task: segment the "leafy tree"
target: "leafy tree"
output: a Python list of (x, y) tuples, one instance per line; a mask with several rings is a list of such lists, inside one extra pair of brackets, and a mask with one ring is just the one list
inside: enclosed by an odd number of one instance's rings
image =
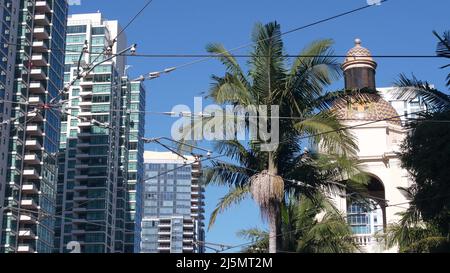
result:
[[(400, 78), (396, 84), (399, 88), (399, 97), (420, 96), (425, 102), (429, 111), (420, 115), (418, 119), (409, 124), (411, 130), (402, 145), (401, 158), (403, 165), (410, 173), (416, 184), (407, 189), (403, 189), (408, 195), (411, 201), (410, 207), (404, 212), (400, 214), (402, 220), (388, 228), (387, 237), (387, 242), (390, 247), (398, 243), (401, 252), (435, 252), (450, 251), (450, 169), (447, 164), (450, 160), (450, 96), (432, 87), (428, 82), (419, 80), (414, 77), (410, 78), (400, 74)], [(439, 40), (436, 54), (450, 59), (450, 32), (444, 33), (443, 37), (435, 32), (434, 33)], [(450, 73), (447, 79), (447, 85), (450, 86)]]

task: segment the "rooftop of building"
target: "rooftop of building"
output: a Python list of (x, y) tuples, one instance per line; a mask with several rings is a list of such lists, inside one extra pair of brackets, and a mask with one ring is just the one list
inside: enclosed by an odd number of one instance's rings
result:
[(180, 156), (174, 153), (170, 152), (163, 152), (149, 151), (145, 151), (144, 154), (144, 163), (172, 163), (176, 164), (191, 163), (195, 161), (194, 157), (190, 155), (184, 155), (184, 157), (188, 159), (185, 163), (186, 160)]

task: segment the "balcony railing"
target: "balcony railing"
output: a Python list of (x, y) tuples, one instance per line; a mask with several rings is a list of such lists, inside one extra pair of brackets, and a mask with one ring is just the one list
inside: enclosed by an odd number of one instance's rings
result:
[(35, 5), (35, 9), (37, 13), (47, 13), (51, 12), (51, 9), (47, 1), (36, 1)]

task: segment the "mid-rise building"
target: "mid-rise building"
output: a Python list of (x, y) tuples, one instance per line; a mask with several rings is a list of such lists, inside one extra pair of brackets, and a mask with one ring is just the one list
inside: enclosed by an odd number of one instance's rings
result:
[(57, 160), (60, 126), (60, 111), (43, 106), (52, 101), (63, 87), (64, 55), (67, 13), (68, 7), (66, 0), (33, 1), (29, 0), (7, 0), (1, 2), (0, 11), (0, 71), (0, 116), (2, 123), (0, 130), (0, 207), (0, 252), (49, 252), (53, 251), (54, 227), (54, 218), (56, 195)]
[[(89, 64), (99, 64), (93, 71), (73, 85), (66, 96), (68, 114), (63, 116), (61, 128), (58, 185), (57, 197), (58, 201), (55, 252), (67, 252), (67, 244), (71, 242), (79, 242), (82, 253), (134, 252), (140, 236), (135, 236), (136, 224), (140, 219), (138, 190), (142, 181), (143, 143), (141, 139), (144, 135), (145, 90), (141, 82), (130, 81), (124, 73), (126, 60), (124, 56), (118, 56), (106, 62), (107, 54), (102, 54), (107, 47), (114, 43), (110, 54), (115, 54), (126, 48), (126, 38), (117, 21), (104, 20), (101, 13), (69, 15), (66, 41), (65, 82), (71, 82), (77, 74), (78, 67), (84, 68)], [(81, 62), (77, 61), (86, 43), (88, 47), (88, 53), (82, 55)]]
[(184, 156), (184, 158), (170, 152), (153, 152), (145, 151), (144, 156), (145, 174), (143, 196), (143, 214), (141, 236), (140, 252), (147, 253), (200, 253), (205, 251), (202, 243), (204, 239), (204, 193), (204, 189), (201, 183), (202, 170), (200, 160), (191, 156)]

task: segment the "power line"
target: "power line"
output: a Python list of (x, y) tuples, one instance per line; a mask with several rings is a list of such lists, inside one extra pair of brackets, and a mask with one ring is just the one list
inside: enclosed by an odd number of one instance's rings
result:
[(154, 0), (149, 0), (139, 11), (127, 24), (117, 35), (113, 40), (114, 41), (116, 41), (119, 36), (136, 20), (153, 1)]
[[(312, 23), (295, 28), (281, 33), (278, 37), (292, 33), (298, 31), (320, 24), (326, 22), (360, 11), (367, 9), (375, 5), (372, 5), (369, 4), (364, 6), (354, 9), (320, 20), (316, 21)], [(230, 49), (225, 52), (202, 58), (186, 63), (173, 67), (171, 67), (172, 71), (178, 69), (184, 68), (195, 64), (203, 62), (212, 58), (219, 57), (229, 54), (230, 52), (245, 48), (255, 44), (256, 43), (263, 42), (274, 37), (269, 38), (261, 39), (255, 42), (250, 42), (238, 47)], [(388, 1), (390, 0), (382, 0), (380, 4)]]
[[(124, 56), (134, 57), (151, 58), (215, 58), (218, 56), (214, 54), (132, 54), (125, 54)], [(440, 58), (444, 58), (446, 57), (435, 55), (425, 55), (421, 54), (413, 55), (389, 55), (371, 55), (371, 57), (376, 58), (404, 58), (402, 59), (411, 58), (419, 58), (423, 59), (427, 58), (431, 58), (435, 59)], [(317, 58), (326, 57), (335, 58), (358, 57), (363, 57), (361, 56), (335, 55), (304, 55), (286, 54), (281, 57), (288, 58), (298, 58), (302, 57), (307, 58)], [(230, 53), (229, 57), (240, 58), (267, 57), (269, 56), (260, 55), (240, 54), (234, 55)]]

